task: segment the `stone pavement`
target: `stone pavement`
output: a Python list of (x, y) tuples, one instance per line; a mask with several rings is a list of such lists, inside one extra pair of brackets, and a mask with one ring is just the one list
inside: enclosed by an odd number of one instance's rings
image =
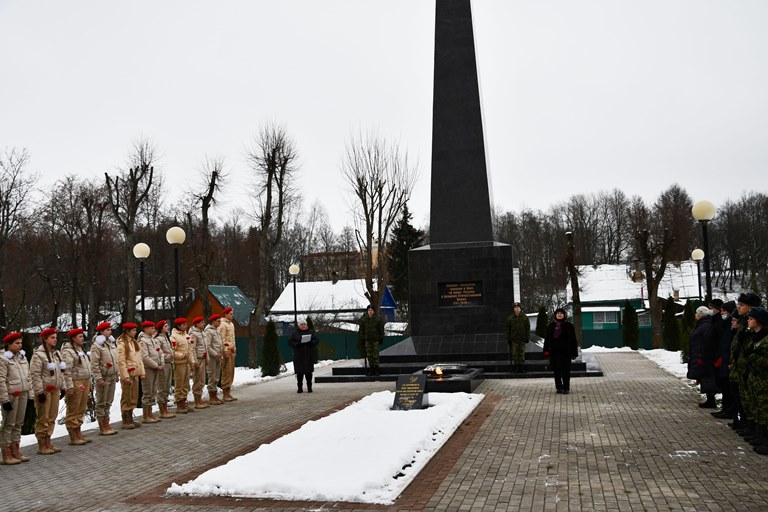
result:
[(350, 510), (501, 511), (656, 511), (768, 511), (768, 457), (757, 455), (721, 421), (695, 406), (700, 395), (640, 355), (632, 353), (597, 354), (606, 377), (574, 379), (570, 395), (556, 395), (551, 379), (487, 380), (476, 390), (487, 397), (397, 501), (390, 507), (340, 503), (315, 503), (233, 499), (165, 498), (161, 493), (172, 481), (181, 482), (299, 427), (309, 419), (323, 416), (371, 392), (395, 387), (393, 383), (316, 384), (314, 394), (296, 394), (292, 377), (237, 389), (239, 401), (107, 437), (86, 433), (95, 442), (79, 448), (58, 443), (65, 451), (53, 456), (37, 456), (29, 446), (25, 451), (33, 460), (19, 466), (0, 466), (5, 491), (0, 499), (1, 510), (97, 511), (102, 510), (188, 510), (195, 511), (254, 510), (300, 511), (334, 509)]

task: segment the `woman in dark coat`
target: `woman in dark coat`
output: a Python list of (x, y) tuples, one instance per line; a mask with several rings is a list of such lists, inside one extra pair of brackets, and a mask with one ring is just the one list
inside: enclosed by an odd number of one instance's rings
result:
[(293, 361), (297, 382), (297, 393), (303, 393), (303, 380), (306, 375), (307, 389), (308, 393), (312, 393), (312, 377), (314, 366), (314, 348), (319, 342), (314, 332), (308, 329), (307, 321), (303, 320), (299, 324), (299, 329), (292, 334), (288, 341), (289, 346), (293, 347), (294, 355)]
[(696, 324), (689, 337), (689, 357), (687, 378), (697, 380), (703, 384), (701, 392), (707, 394), (707, 401), (698, 405), (703, 408), (716, 408), (714, 388), (714, 360), (712, 347), (715, 346), (717, 340), (713, 331), (712, 311), (705, 306), (701, 306), (696, 309), (695, 316)]
[(573, 324), (567, 321), (567, 315), (563, 308), (555, 309), (554, 321), (548, 325), (545, 337), (543, 351), (545, 357), (549, 357), (551, 366), (554, 372), (554, 376), (557, 393), (568, 394), (570, 387), (571, 360), (578, 357), (578, 342)]

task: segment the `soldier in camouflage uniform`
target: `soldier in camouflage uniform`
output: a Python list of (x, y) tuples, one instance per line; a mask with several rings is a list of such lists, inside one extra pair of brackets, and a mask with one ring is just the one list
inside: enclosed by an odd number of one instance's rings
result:
[(746, 366), (748, 371), (747, 384), (751, 398), (750, 408), (755, 427), (755, 435), (748, 438), (757, 453), (768, 456), (768, 338), (768, 311), (761, 308), (753, 308), (748, 314), (748, 324), (752, 345), (752, 351), (748, 358)]
[(360, 319), (359, 334), (360, 341), (364, 343), (366, 354), (370, 368), (366, 374), (369, 375), (379, 376), (379, 349), (384, 337), (384, 323), (375, 313), (375, 309), (373, 305), (368, 305), (366, 314)]
[(530, 322), (527, 316), (522, 313), (521, 303), (515, 302), (513, 310), (513, 314), (507, 317), (506, 323), (507, 341), (510, 348), (510, 371), (517, 373), (526, 373), (525, 364), (525, 347), (529, 339), (530, 331)]
[(751, 411), (751, 400), (748, 382), (747, 362), (753, 348), (752, 338), (747, 325), (747, 316), (751, 309), (760, 305), (762, 299), (753, 292), (740, 294), (737, 303), (740, 324), (732, 343), (730, 372), (729, 377), (731, 381), (736, 383), (738, 390), (739, 404), (740, 408), (738, 421), (734, 422), (733, 427), (742, 435), (751, 435), (755, 433)]

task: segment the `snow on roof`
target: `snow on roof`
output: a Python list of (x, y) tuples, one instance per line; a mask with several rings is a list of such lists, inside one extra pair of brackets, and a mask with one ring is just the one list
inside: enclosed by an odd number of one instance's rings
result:
[[(331, 281), (296, 282), (296, 311), (302, 313), (344, 311), (357, 311), (364, 312), (370, 300), (365, 296), (366, 287), (363, 278), (354, 280), (340, 280), (335, 283)], [(294, 290), (292, 281), (286, 287), (272, 306), (269, 314), (294, 314)]]
[[(580, 297), (582, 303), (630, 299), (647, 299), (648, 295), (645, 281), (635, 283), (631, 279), (635, 267), (626, 264), (616, 265), (579, 266), (580, 273), (579, 277)], [(692, 297), (699, 297), (698, 273), (695, 261), (690, 260), (675, 264), (669, 263), (658, 289), (658, 296), (663, 299), (674, 295), (677, 290), (681, 298)], [(572, 293), (570, 283), (566, 288), (568, 303), (572, 302)]]

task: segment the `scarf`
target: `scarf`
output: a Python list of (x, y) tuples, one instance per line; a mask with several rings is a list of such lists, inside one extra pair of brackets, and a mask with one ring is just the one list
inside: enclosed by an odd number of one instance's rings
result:
[(554, 336), (556, 339), (560, 337), (561, 333), (562, 321), (556, 321), (555, 324)]

